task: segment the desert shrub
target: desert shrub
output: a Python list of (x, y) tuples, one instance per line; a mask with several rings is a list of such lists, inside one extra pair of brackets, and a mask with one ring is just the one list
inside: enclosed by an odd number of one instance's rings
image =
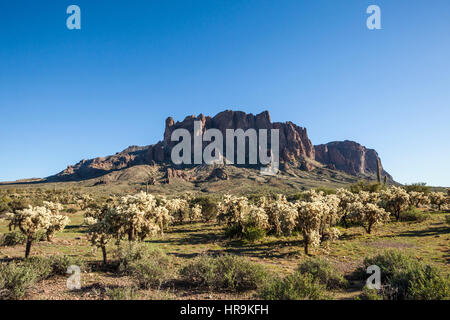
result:
[(52, 272), (52, 267), (50, 259), (43, 257), (33, 256), (35, 257), (26, 258), (21, 264), (26, 267), (32, 269), (35, 273), (37, 281), (38, 280), (46, 279), (47, 278), (51, 276)]
[(202, 210), (202, 217), (203, 221), (208, 222), (209, 222), (215, 219), (217, 215), (217, 204), (215, 200), (208, 196), (201, 196), (191, 200), (194, 205), (196, 204), (201, 206)]
[(67, 213), (72, 214), (77, 212), (77, 209), (73, 208), (69, 208), (64, 211)]
[(267, 277), (267, 273), (263, 267), (238, 256), (229, 255), (225, 255), (214, 257), (206, 255), (202, 255), (181, 269), (181, 275), (185, 280), (195, 286), (219, 290), (242, 291), (255, 289), (261, 286)]
[(235, 224), (230, 226), (225, 227), (225, 237), (230, 239), (237, 238), (241, 237), (243, 232), (242, 231), (242, 226), (238, 225), (239, 224)]
[(251, 226), (251, 227), (246, 228), (244, 232), (243, 233), (243, 238), (247, 240), (252, 242), (263, 238), (266, 236), (266, 232), (264, 229), (256, 227)]
[(375, 289), (369, 289), (366, 285), (363, 289), (362, 293), (355, 299), (358, 300), (383, 300), (383, 296), (379, 294), (377, 290)]
[(275, 278), (270, 281), (258, 292), (258, 296), (265, 300), (322, 300), (328, 298), (325, 292), (325, 286), (321, 284), (309, 273), (303, 274), (296, 272), (294, 274), (286, 276), (285, 278)]
[(119, 247), (118, 251), (119, 265), (119, 271), (130, 275), (134, 277), (142, 288), (158, 288), (165, 282), (170, 279), (172, 274), (171, 261), (170, 257), (165, 254), (162, 250), (150, 248), (144, 244), (131, 242)]
[(355, 193), (359, 193), (360, 191), (373, 192), (377, 192), (384, 188), (383, 187), (381, 184), (376, 182), (370, 182), (362, 180), (361, 180), (356, 183), (357, 184), (352, 184), (349, 188), (351, 192)]
[(116, 288), (107, 288), (106, 292), (106, 296), (111, 300), (137, 300), (139, 296), (138, 292), (136, 288), (130, 287), (120, 287)]
[(336, 194), (336, 189), (329, 188), (325, 187), (318, 187), (320, 188), (315, 188), (315, 191), (318, 192), (323, 192), (324, 195), (327, 195)]
[(306, 261), (300, 264), (297, 270), (300, 274), (310, 274), (322, 284), (326, 286), (328, 290), (329, 289), (345, 288), (348, 284), (347, 280), (327, 261), (319, 258), (311, 258)]
[(53, 256), (49, 258), (51, 267), (51, 275), (65, 275), (67, 274), (67, 270), (70, 266), (74, 265), (80, 267), (82, 270), (84, 267), (84, 263), (81, 258), (76, 257), (72, 257), (65, 255), (56, 255), (58, 256)]
[(7, 203), (6, 203), (2, 201), (0, 201), (0, 214), (2, 214), (7, 212), (11, 209), (10, 208)]
[(446, 218), (446, 223), (450, 225), (450, 215), (446, 215), (445, 220)]
[(131, 265), (132, 274), (139, 284), (141, 288), (147, 289), (150, 288), (158, 288), (169, 279), (170, 272), (168, 274), (167, 265), (168, 261), (161, 263), (161, 261), (147, 260), (139, 261)]
[(52, 267), (51, 260), (43, 257), (32, 257), (20, 262), (13, 262), (6, 264), (0, 264), (0, 299), (21, 299), (25, 294), (27, 289), (36, 282), (47, 278), (52, 275)]
[(426, 183), (422, 182), (418, 182), (420, 183), (413, 183), (409, 185), (407, 183), (403, 188), (408, 192), (420, 192), (426, 194), (428, 194), (430, 191), (430, 187), (426, 186)]
[(409, 209), (403, 212), (400, 218), (400, 221), (407, 222), (422, 222), (428, 219), (430, 217), (426, 214), (425, 214), (416, 208), (414, 207), (410, 207)]
[(363, 280), (367, 275), (362, 276), (368, 266), (373, 265), (379, 266), (381, 270), (381, 278), (382, 288), (380, 292), (384, 299), (393, 300), (438, 300), (450, 298), (450, 289), (449, 278), (442, 276), (437, 268), (431, 266), (403, 253), (391, 250), (371, 258), (364, 259), (363, 267), (357, 271)]
[(29, 265), (21, 265), (17, 263), (11, 263), (7, 264), (0, 264), (0, 299), (13, 299), (15, 300), (23, 298), (26, 293), (26, 290), (37, 280), (38, 276), (37, 272)]
[(26, 236), (19, 232), (14, 231), (5, 234), (0, 237), (0, 245), (5, 246), (13, 246), (25, 244), (26, 240)]

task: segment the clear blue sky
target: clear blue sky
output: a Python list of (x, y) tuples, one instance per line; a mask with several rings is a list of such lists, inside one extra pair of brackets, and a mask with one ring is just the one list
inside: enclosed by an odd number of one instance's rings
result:
[[(213, 115), (225, 109), (236, 109), (254, 113), (269, 109), (273, 121), (291, 121), (307, 128), (313, 144), (350, 139), (377, 150), (387, 171), (402, 183), (423, 181), (429, 184), (450, 186), (449, 151), (450, 129), (450, 1), (372, 0), (295, 0), (247, 1), (188, 0), (104, 1), (100, 0), (46, 1), (1, 1), (0, 15), (0, 181), (51, 175), (80, 160), (117, 153), (130, 145), (148, 145), (162, 139), (165, 118), (169, 115), (180, 121), (189, 114)], [(82, 15), (82, 30), (72, 32), (66, 28), (66, 8), (72, 4), (80, 5)], [(380, 5), (382, 12), (382, 30), (370, 31), (366, 28), (366, 8), (371, 4)]]

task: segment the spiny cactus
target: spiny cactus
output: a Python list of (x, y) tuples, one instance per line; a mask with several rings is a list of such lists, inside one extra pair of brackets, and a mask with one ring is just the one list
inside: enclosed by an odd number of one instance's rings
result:
[(378, 183), (382, 184), (381, 183), (381, 167), (379, 158), (377, 158), (377, 179)]

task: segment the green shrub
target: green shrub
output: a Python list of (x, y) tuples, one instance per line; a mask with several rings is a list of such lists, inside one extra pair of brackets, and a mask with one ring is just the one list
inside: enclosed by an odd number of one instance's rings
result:
[(133, 277), (137, 280), (141, 288), (147, 289), (150, 288), (160, 288), (161, 285), (170, 279), (170, 274), (167, 269), (168, 260), (163, 262), (162, 261), (144, 260), (146, 261), (141, 261), (131, 264), (131, 269)]
[(0, 299), (13, 299), (15, 300), (23, 298), (25, 294), (27, 289), (37, 280), (38, 276), (36, 272), (32, 267), (25, 265), (20, 265), (16, 263), (10, 263), (8, 264), (0, 264)]
[(206, 222), (207, 222), (211, 221), (215, 219), (217, 215), (217, 204), (215, 200), (212, 197), (208, 196), (199, 196), (192, 200), (192, 204), (194, 205), (199, 204), (202, 208), (202, 220)]
[(365, 286), (361, 295), (360, 295), (354, 300), (383, 300), (383, 296), (379, 294), (377, 290), (375, 289), (370, 289), (366, 286)]
[(346, 279), (327, 261), (322, 259), (316, 258), (311, 258), (306, 261), (300, 264), (297, 271), (302, 274), (310, 274), (328, 289), (334, 289), (343, 288), (347, 287), (348, 283)]
[(73, 208), (69, 208), (64, 211), (67, 213), (72, 214), (77, 212), (77, 209)]
[(439, 270), (414, 258), (397, 251), (390, 250), (374, 257), (365, 259), (362, 267), (357, 272), (361, 279), (365, 279), (368, 275), (364, 273), (368, 266), (373, 265), (379, 266), (381, 270), (381, 278), (382, 288), (380, 293), (384, 299), (395, 300), (438, 300), (450, 298), (450, 285), (449, 277), (440, 276)]
[(136, 289), (132, 287), (120, 287), (116, 288), (108, 288), (106, 291), (106, 296), (111, 300), (137, 300), (139, 296), (139, 295)]
[(325, 286), (321, 284), (309, 273), (302, 274), (297, 271), (297, 272), (284, 278), (276, 278), (272, 280), (257, 293), (259, 297), (265, 300), (319, 300), (328, 299), (328, 297), (325, 293)]
[(400, 217), (400, 221), (407, 222), (422, 222), (428, 219), (429, 217), (429, 215), (425, 214), (416, 208), (414, 207), (410, 207), (407, 211), (403, 212)]
[(242, 228), (240, 225), (236, 224), (232, 225), (225, 228), (225, 237), (231, 239), (238, 238), (242, 237)]
[(118, 251), (119, 265), (118, 267), (119, 271), (133, 276), (142, 288), (147, 288), (154, 287), (158, 288), (165, 282), (170, 279), (172, 274), (171, 261), (170, 257), (165, 254), (162, 250), (151, 248), (141, 243), (130, 242), (119, 247)]
[(186, 281), (198, 287), (206, 287), (210, 289), (241, 291), (256, 289), (262, 285), (267, 277), (267, 273), (263, 267), (238, 256), (228, 255), (223, 255), (215, 257), (205, 255), (201, 255), (195, 259), (181, 270), (181, 274)]
[(5, 246), (12, 246), (21, 245), (25, 244), (26, 240), (26, 236), (20, 232), (15, 231), (2, 235), (0, 238), (0, 245)]
[(265, 237), (266, 235), (266, 231), (263, 229), (256, 227), (254, 227), (250, 226), (252, 227), (247, 227), (245, 231), (243, 233), (243, 238), (249, 241), (253, 242), (257, 240), (259, 240)]
[(22, 263), (25, 267), (30, 268), (35, 272), (36, 276), (36, 280), (39, 280), (46, 279), (51, 276), (52, 272), (52, 268), (50, 259), (42, 257), (34, 256), (35, 257), (30, 257), (25, 259)]
[(446, 218), (446, 223), (450, 225), (450, 215), (446, 215), (445, 220)]
[(51, 275), (66, 275), (67, 273), (68, 268), (73, 265), (80, 267), (82, 270), (84, 266), (84, 262), (80, 258), (76, 257), (72, 257), (65, 255), (57, 255), (50, 258), (49, 258), (51, 269)]

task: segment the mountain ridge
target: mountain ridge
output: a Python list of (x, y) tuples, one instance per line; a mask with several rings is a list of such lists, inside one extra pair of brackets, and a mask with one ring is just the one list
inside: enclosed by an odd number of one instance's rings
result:
[[(47, 182), (79, 181), (102, 177), (114, 171), (118, 171), (140, 165), (161, 166), (179, 171), (187, 167), (173, 165), (170, 160), (171, 149), (178, 143), (170, 140), (172, 132), (177, 129), (186, 129), (192, 133), (194, 126), (194, 121), (200, 121), (202, 131), (209, 129), (219, 129), (225, 137), (225, 129), (279, 129), (280, 161), (280, 169), (285, 172), (287, 168), (293, 167), (308, 172), (323, 167), (332, 170), (340, 171), (352, 176), (359, 176), (363, 178), (374, 178), (377, 174), (377, 161), (379, 165), (382, 177), (386, 176), (389, 181), (393, 181), (392, 176), (383, 169), (380, 158), (375, 150), (367, 148), (356, 142), (347, 140), (330, 142), (326, 144), (313, 145), (308, 136), (306, 128), (297, 125), (289, 121), (285, 122), (271, 122), (269, 111), (264, 111), (256, 115), (240, 111), (224, 110), (213, 117), (200, 114), (196, 116), (192, 115), (188, 116), (182, 121), (175, 121), (172, 117), (168, 117), (162, 140), (154, 144), (146, 146), (131, 146), (113, 155), (81, 161), (52, 176), (45, 178)], [(204, 142), (203, 148), (208, 143)]]

